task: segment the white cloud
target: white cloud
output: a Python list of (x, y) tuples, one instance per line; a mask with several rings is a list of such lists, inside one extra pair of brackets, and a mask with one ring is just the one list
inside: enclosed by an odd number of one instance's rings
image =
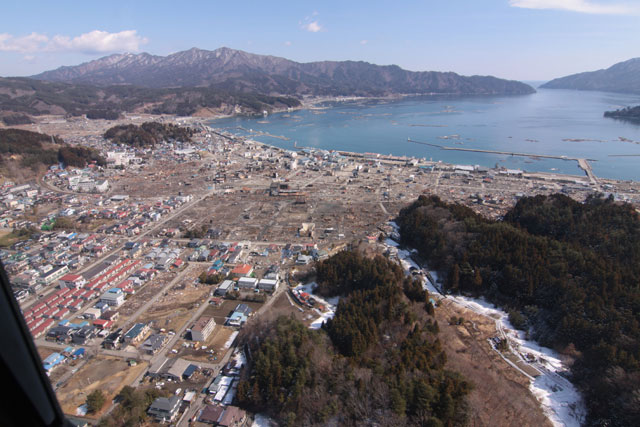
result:
[(95, 30), (73, 38), (62, 35), (56, 35), (50, 38), (44, 34), (32, 33), (26, 36), (16, 37), (7, 33), (0, 34), (0, 51), (5, 51), (26, 53), (39, 52), (70, 52), (93, 53), (101, 53), (123, 51), (135, 52), (140, 50), (140, 46), (148, 42), (146, 38), (138, 36), (136, 30), (128, 30), (115, 33), (111, 33), (104, 31)]
[(320, 31), (324, 29), (323, 28), (318, 22), (319, 21), (313, 21), (303, 25), (303, 27), (304, 29), (310, 32), (314, 32), (315, 33)]
[(634, 14), (640, 14), (640, 7), (621, 2), (596, 2), (588, 0), (509, 0), (509, 4), (513, 7), (532, 9), (546, 9), (561, 10), (592, 14), (606, 14), (611, 15)]
[(48, 42), (48, 37), (44, 35), (36, 33), (32, 33), (29, 35), (17, 38), (7, 33), (2, 33), (0, 36), (0, 51), (23, 52), (32, 52), (37, 51), (40, 47)]

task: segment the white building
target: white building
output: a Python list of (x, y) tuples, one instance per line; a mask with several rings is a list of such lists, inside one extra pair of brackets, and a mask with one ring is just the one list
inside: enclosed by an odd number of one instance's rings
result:
[(213, 331), (215, 326), (215, 321), (213, 317), (207, 316), (201, 316), (191, 328), (191, 339), (194, 341), (205, 341), (210, 335)]
[(254, 278), (248, 277), (242, 277), (238, 279), (238, 287), (242, 289), (255, 289), (258, 281)]
[(264, 278), (260, 280), (258, 284), (258, 288), (262, 290), (272, 292), (276, 290), (277, 290), (278, 284), (279, 284), (277, 279), (268, 279)]
[(114, 307), (118, 307), (124, 303), (125, 296), (121, 289), (117, 288), (113, 288), (106, 292), (100, 297), (100, 301), (104, 303)]
[(95, 187), (95, 191), (101, 193), (105, 192), (108, 190), (109, 186), (108, 180), (104, 180), (96, 182)]

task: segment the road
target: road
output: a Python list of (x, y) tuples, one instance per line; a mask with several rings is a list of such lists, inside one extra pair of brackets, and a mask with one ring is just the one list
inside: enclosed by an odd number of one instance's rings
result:
[[(195, 401), (187, 411), (187, 416), (183, 417), (177, 427), (185, 427), (189, 425), (189, 420), (192, 418), (203, 408), (206, 395), (200, 393)], [(213, 376), (217, 375), (220, 370), (229, 360), (236, 349), (234, 345), (220, 361), (214, 364), (203, 362), (199, 362), (198, 365), (202, 368), (208, 368), (213, 370)], [(282, 283), (269, 299), (257, 310), (254, 316), (258, 316), (266, 311), (286, 288), (286, 284)], [(191, 322), (196, 319), (193, 317), (187, 325), (192, 323)]]
[[(189, 420), (196, 414), (197, 414), (204, 405), (204, 400), (207, 394), (199, 393), (196, 400), (190, 407), (187, 411), (187, 415), (183, 418), (181, 423), (178, 424), (178, 427), (187, 426), (189, 425)], [(215, 364), (205, 363), (197, 363), (203, 368), (212, 369), (213, 372), (212, 377), (216, 378), (215, 377), (226, 364), (229, 360), (237, 348), (234, 346), (229, 349), (229, 350), (221, 360)]]
[(161, 289), (157, 291), (153, 298), (152, 298), (144, 304), (135, 312), (120, 326), (125, 330), (131, 325), (156, 302), (161, 297), (167, 292), (176, 284), (181, 281), (186, 274), (191, 270), (188, 263), (187, 263), (185, 268), (172, 280), (168, 283)]
[[(207, 197), (214, 194), (216, 190), (207, 192), (191, 201), (186, 203), (167, 216), (159, 222), (153, 225), (133, 239), (125, 241), (139, 242), (139, 241), (149, 234), (156, 231), (169, 221), (196, 205)], [(81, 274), (95, 267), (106, 260), (111, 255), (119, 253), (124, 247), (123, 239), (120, 239), (120, 243), (107, 253), (97, 259), (92, 263), (74, 273), (75, 274)], [(25, 300), (21, 306), (22, 310), (26, 310), (31, 306), (38, 302), (38, 297), (34, 295), (34, 298)], [(53, 286), (49, 286), (45, 291), (39, 294), (45, 296), (55, 291), (57, 289)]]
[(602, 191), (602, 190), (596, 176), (595, 175), (589, 162), (588, 159), (581, 158), (579, 159), (578, 160), (578, 164), (580, 168), (584, 170), (588, 177), (590, 181), (595, 187), (598, 191)]
[[(176, 333), (160, 351), (149, 359), (149, 368), (157, 363), (166, 361), (168, 359), (167, 354), (168, 352), (183, 335), (187, 328), (193, 324), (197, 318), (201, 316), (208, 306), (207, 302), (203, 302), (184, 325)], [(142, 372), (133, 382), (130, 386), (137, 387), (143, 379), (146, 372)]]

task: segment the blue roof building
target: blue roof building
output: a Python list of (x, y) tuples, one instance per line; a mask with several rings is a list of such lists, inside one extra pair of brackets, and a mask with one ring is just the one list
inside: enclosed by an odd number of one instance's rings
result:
[(64, 356), (58, 353), (53, 353), (47, 357), (43, 362), (44, 370), (49, 371), (59, 364), (63, 362), (66, 358)]

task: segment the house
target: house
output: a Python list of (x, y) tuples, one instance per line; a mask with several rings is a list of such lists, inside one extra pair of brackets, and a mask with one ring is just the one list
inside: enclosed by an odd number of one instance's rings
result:
[(47, 334), (46, 339), (51, 340), (63, 342), (67, 343), (71, 341), (72, 328), (65, 326), (56, 326), (50, 330)]
[(196, 341), (205, 341), (210, 335), (213, 331), (215, 326), (215, 321), (213, 317), (207, 316), (201, 316), (191, 328), (191, 340)]
[(142, 345), (142, 349), (149, 354), (154, 354), (158, 352), (164, 345), (167, 340), (167, 336), (159, 334), (152, 334)]
[(100, 310), (92, 307), (84, 311), (84, 317), (90, 319), (96, 319), (100, 318), (101, 314), (102, 314)]
[(175, 359), (169, 368), (162, 375), (167, 378), (177, 381), (182, 380), (183, 375), (189, 366), (190, 362), (186, 360), (182, 359)]
[(214, 294), (220, 296), (225, 296), (229, 289), (233, 287), (234, 282), (230, 280), (224, 280), (218, 287), (215, 291)]
[(71, 274), (66, 274), (59, 279), (60, 287), (61, 288), (77, 289), (82, 288), (86, 284), (86, 280), (81, 275)]
[(118, 319), (119, 315), (118, 311), (108, 310), (103, 312), (100, 316), (101, 319), (103, 319), (114, 322)]
[(296, 264), (299, 265), (306, 265), (310, 263), (313, 259), (311, 256), (299, 254), (296, 260)]
[(97, 319), (93, 321), (92, 325), (96, 327), (97, 329), (102, 330), (108, 330), (113, 325), (113, 321), (102, 319)]
[(148, 324), (141, 323), (137, 323), (127, 331), (124, 336), (124, 342), (130, 344), (130, 343), (135, 344), (141, 341), (150, 329)]
[(182, 375), (182, 378), (186, 380), (190, 379), (193, 374), (199, 369), (197, 365), (193, 364), (190, 364), (185, 370)]
[(245, 304), (238, 304), (238, 305), (232, 314), (227, 321), (228, 326), (232, 326), (239, 327), (245, 324), (248, 319), (248, 317), (252, 311), (250, 307)]
[(66, 358), (64, 356), (58, 353), (52, 353), (52, 354), (47, 357), (47, 358), (43, 360), (43, 364), (45, 371), (49, 372), (51, 370), (56, 366), (63, 362)]
[(108, 335), (105, 339), (102, 344), (104, 348), (109, 349), (119, 349), (122, 341), (122, 329), (120, 328), (114, 332)]
[(95, 336), (96, 330), (94, 326), (89, 325), (85, 325), (76, 331), (72, 336), (72, 341), (74, 344), (83, 345), (89, 340)]
[(251, 275), (253, 271), (253, 267), (247, 264), (239, 264), (233, 269), (231, 273), (233, 277), (247, 277)]
[(234, 311), (237, 312), (239, 312), (247, 316), (249, 316), (252, 311), (252, 310), (247, 304), (241, 303), (237, 305)]
[(181, 400), (178, 396), (173, 396), (169, 398), (164, 397), (156, 398), (147, 411), (149, 415), (153, 416), (157, 421), (162, 422), (169, 422), (173, 421), (177, 414), (180, 406)]
[(58, 280), (65, 275), (69, 271), (66, 265), (62, 265), (64, 266), (59, 266), (55, 268), (40, 276), (38, 280), (39, 283), (46, 286), (55, 281)]
[(200, 413), (197, 420), (200, 422), (209, 424), (216, 425), (222, 416), (224, 409), (222, 406), (206, 405), (204, 409)]

